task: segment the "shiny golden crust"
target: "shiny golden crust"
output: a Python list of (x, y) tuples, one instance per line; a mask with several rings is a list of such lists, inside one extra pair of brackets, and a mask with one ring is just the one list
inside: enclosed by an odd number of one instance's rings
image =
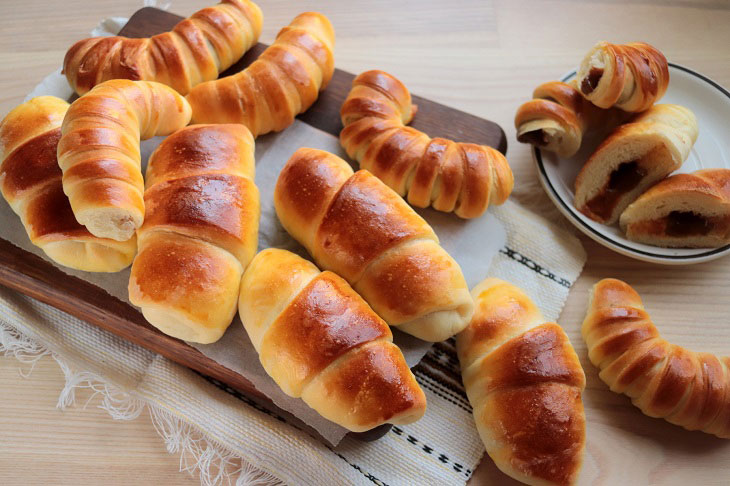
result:
[(14, 211), (20, 216), (31, 242), (42, 249), (53, 260), (62, 265), (84, 271), (116, 272), (130, 264), (136, 251), (136, 239), (121, 242), (95, 237), (76, 221), (67, 198), (63, 192), (61, 180), (62, 174), (56, 155), (57, 144), (61, 136), (61, 124), (69, 104), (59, 98), (44, 96), (35, 98), (14, 108), (0, 124), (0, 190)]
[(430, 226), (419, 216), (393, 191), (383, 191), (381, 182), (367, 171), (358, 171), (341, 185), (336, 195), (332, 199), (316, 233), (314, 245), (313, 257), (324, 267), (330, 269), (351, 282), (359, 282), (366, 270), (375, 259), (387, 251), (400, 246), (408, 240), (423, 238), (437, 241), (437, 237)]
[(628, 112), (642, 112), (649, 108), (664, 95), (669, 83), (669, 74), (667, 60), (659, 50), (652, 46), (641, 42), (631, 43), (623, 45), (613, 44), (604, 41), (595, 45), (584, 58), (577, 73), (577, 85), (585, 97), (594, 104), (602, 108), (616, 107)]
[(385, 423), (403, 425), (415, 422), (424, 415), (426, 407), (426, 399), (424, 394), (407, 365), (399, 348), (390, 341), (381, 340), (364, 345), (330, 366), (310, 382), (303, 392), (302, 397), (311, 407), (318, 411), (326, 418), (338, 423), (347, 423), (346, 427), (350, 430), (358, 432), (364, 431)]
[(317, 231), (332, 201), (345, 182), (354, 174), (350, 166), (337, 157), (324, 155), (327, 154), (320, 150), (301, 148), (295, 152), (278, 176), (274, 196), (276, 211), (280, 219), (285, 215), (282, 221), (290, 235), (308, 249), (314, 249)]
[(459, 266), (438, 244), (438, 240), (431, 227), (396, 194), (378, 179), (364, 170), (353, 174), (345, 161), (324, 151), (303, 148), (295, 152), (281, 172), (275, 189), (274, 200), (277, 214), (282, 224), (292, 236), (305, 246), (319, 264), (341, 275), (362, 294), (365, 299), (388, 323), (425, 340), (442, 341), (464, 328), (471, 316), (473, 305)]
[(250, 156), (254, 141), (249, 131), (244, 126), (232, 125), (218, 125), (215, 130), (209, 125), (198, 125), (185, 128), (185, 136), (179, 135), (158, 146), (154, 152), (155, 165), (148, 165), (145, 177), (145, 184), (147, 188), (159, 182), (191, 176), (219, 174), (231, 174), (252, 179), (255, 172), (255, 160)]
[(222, 72), (243, 56), (246, 51), (256, 43), (260, 34), (263, 20), (260, 8), (250, 0), (223, 0), (218, 5), (202, 9), (179, 23), (170, 31), (149, 38), (103, 37), (87, 38), (76, 43), (67, 51), (64, 61), (64, 72), (71, 87), (81, 96), (98, 84), (111, 79), (122, 79), (155, 81), (168, 85), (185, 96), (198, 83), (215, 79)]
[(590, 361), (601, 370), (599, 376), (614, 392), (627, 394), (636, 406), (649, 416), (661, 418), (690, 430), (699, 430), (724, 438), (730, 438), (730, 359), (688, 350), (662, 339), (646, 311), (638, 294), (627, 283), (614, 279), (603, 279), (594, 286), (582, 332), (588, 347)]
[(140, 249), (133, 262), (129, 285), (129, 297), (132, 304), (139, 306), (146, 319), (163, 332), (177, 338), (198, 343), (213, 343), (221, 337), (235, 315), (237, 295), (243, 270), (240, 262), (228, 252), (208, 243), (173, 233), (163, 232), (153, 232), (140, 239)]
[(386, 423), (406, 424), (419, 419), (425, 411), (425, 397), (398, 348), (392, 342), (392, 336), (387, 325), (342, 278), (331, 272), (321, 272), (309, 262), (286, 250), (268, 249), (257, 254), (242, 278), (239, 302), (241, 319), (267, 372), (288, 395), (301, 398), (324, 417), (352, 431), (364, 431)]
[(183, 128), (166, 139), (150, 157), (148, 170), (153, 176), (145, 193), (146, 214), (144, 224), (138, 231), (140, 254), (133, 263), (129, 287), (130, 301), (141, 308), (149, 322), (170, 335), (195, 342), (208, 343), (216, 341), (229, 325), (235, 311), (241, 275), (255, 253), (258, 241), (259, 195), (254, 182), (254, 143), (251, 135), (243, 125), (206, 125)]
[(653, 186), (643, 194), (621, 214), (620, 224), (628, 239), (653, 245), (672, 247), (718, 247), (730, 243), (730, 169), (706, 169), (687, 174), (677, 174), (669, 177)]
[(581, 465), (585, 439), (585, 422), (581, 394), (585, 386), (585, 377), (576, 354), (561, 327), (554, 323), (546, 323), (534, 304), (518, 287), (491, 277), (472, 289), (476, 310), (470, 325), (456, 338), (464, 385), (473, 408), (478, 430), (489, 455), (503, 472), (527, 484), (540, 485), (566, 485), (575, 483)]
[[(630, 122), (619, 126), (604, 140), (584, 164), (576, 179), (574, 204), (577, 209), (595, 221), (606, 224), (614, 224), (623, 211), (648, 188), (679, 168), (687, 158), (698, 135), (697, 119), (690, 110), (679, 105), (660, 104), (653, 106)], [(630, 181), (621, 181), (614, 178), (614, 172), (631, 164), (637, 172), (632, 175)]]
[(334, 31), (330, 22), (323, 14), (308, 12), (299, 15), (287, 26), (280, 31), (274, 43), (265, 50), (254, 63), (239, 73), (221, 79), (200, 84), (191, 90), (187, 97), (193, 109), (193, 123), (241, 123), (250, 129), (254, 137), (273, 131), (280, 131), (292, 124), (295, 116), (307, 110), (316, 100), (320, 91), (324, 90), (334, 73)]
[(145, 81), (111, 80), (97, 86), (72, 104), (63, 121), (61, 138), (58, 145), (58, 163), (63, 172), (63, 188), (70, 201), (76, 219), (94, 235), (121, 241), (127, 241), (141, 225), (144, 217), (144, 183), (141, 172), (140, 141), (158, 135), (167, 135), (187, 125), (190, 119), (190, 108), (184, 98), (165, 85)]
[(269, 327), (260, 345), (260, 359), (266, 370), (276, 370), (275, 379), (286, 393), (293, 396), (299, 396), (310, 381), (334, 361), (349, 351), (371, 341), (392, 338), (389, 328), (352, 289), (346, 281), (331, 272), (324, 272), (317, 276), (294, 297)]
[(350, 157), (360, 162), (361, 168), (368, 170), (416, 207), (432, 206), (437, 210), (453, 212), (464, 219), (480, 216), (490, 204), (501, 204), (508, 198), (513, 186), (513, 175), (504, 155), (490, 147), (466, 143), (457, 143), (441, 138), (432, 139), (422, 132), (407, 126), (416, 111), (407, 88), (394, 77), (382, 71), (366, 71), (355, 78), (352, 88), (341, 109), (341, 117), (344, 128), (340, 135), (340, 141)]
[(605, 123), (614, 113), (599, 109), (583, 98), (581, 94), (572, 84), (556, 81), (551, 81), (539, 85), (533, 93), (533, 99), (524, 103), (518, 109), (514, 121), (518, 141), (532, 144), (542, 149), (555, 152), (562, 157), (570, 157), (578, 151), (581, 145), (583, 136), (590, 127), (599, 123)]

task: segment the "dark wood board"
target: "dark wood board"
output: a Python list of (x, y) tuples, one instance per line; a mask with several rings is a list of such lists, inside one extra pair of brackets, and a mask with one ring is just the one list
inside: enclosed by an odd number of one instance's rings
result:
[[(137, 309), (110, 295), (104, 290), (79, 278), (67, 275), (47, 261), (0, 238), (0, 284), (4, 285), (57, 308), (183, 365), (275, 406), (245, 378), (217, 363), (182, 341), (163, 334), (148, 323)], [(419, 109), (412, 126), (434, 136), (439, 136), (459, 141), (479, 143), (492, 146), (505, 153), (507, 145), (503, 129), (494, 123), (417, 96), (412, 96)], [(354, 75), (337, 69), (327, 89), (307, 112), (298, 117), (303, 122), (337, 136), (341, 128), (339, 109), (349, 90)], [(171, 29), (182, 17), (154, 8), (145, 7), (135, 13), (119, 34), (131, 37), (146, 37)], [(234, 74), (247, 66), (268, 46), (259, 43), (238, 62), (222, 75)], [(362, 440), (375, 440), (388, 432), (390, 426), (386, 424), (371, 431), (351, 435)], [(366, 66), (363, 70), (378, 67)]]
[[(506, 155), (507, 141), (504, 132), (500, 126), (493, 122), (443, 105), (418, 96), (412, 95), (413, 101), (418, 107), (418, 111), (411, 125), (433, 137), (441, 137), (461, 142), (469, 142), (483, 144), (496, 148)], [(336, 69), (331, 81), (314, 105), (298, 118), (310, 125), (337, 136), (342, 128), (339, 114), (340, 108), (350, 89), (354, 74)], [(183, 17), (151, 7), (145, 7), (136, 12), (119, 34), (129, 37), (146, 37), (172, 29)], [(221, 75), (221, 77), (237, 73), (252, 63), (268, 45), (259, 43), (251, 49), (235, 64)], [(379, 66), (363, 66), (362, 70), (377, 69)]]

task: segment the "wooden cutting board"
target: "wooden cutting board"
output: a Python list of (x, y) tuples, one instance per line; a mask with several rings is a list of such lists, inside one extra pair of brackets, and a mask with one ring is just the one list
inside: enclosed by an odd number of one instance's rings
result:
[[(149, 325), (137, 309), (110, 295), (103, 289), (78, 278), (67, 275), (47, 261), (0, 238), (0, 283), (59, 309), (192, 369), (273, 405), (244, 377), (215, 362), (184, 342), (166, 335)], [(413, 95), (413, 102), (418, 105), (418, 114), (411, 125), (433, 136), (438, 136), (462, 142), (472, 142), (493, 146), (505, 154), (507, 146), (504, 131), (495, 123)], [(327, 89), (310, 109), (298, 118), (307, 124), (337, 136), (341, 128), (339, 110), (351, 86), (354, 74), (337, 69)], [(130, 37), (148, 37), (171, 29), (182, 17), (151, 7), (145, 7), (134, 13), (119, 35)], [(256, 59), (267, 46), (260, 42), (221, 76), (233, 74), (243, 69)], [(363, 440), (374, 440), (385, 434), (391, 426), (387, 425), (364, 433), (351, 435)], [(362, 66), (364, 71), (378, 66)]]

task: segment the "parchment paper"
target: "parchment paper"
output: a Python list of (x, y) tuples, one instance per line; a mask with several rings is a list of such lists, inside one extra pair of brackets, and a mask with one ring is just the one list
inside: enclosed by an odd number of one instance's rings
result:
[[(259, 235), (259, 250), (272, 247), (289, 249), (309, 259), (307, 252), (286, 233), (276, 217), (273, 201), (273, 190), (280, 170), (294, 151), (301, 147), (311, 147), (326, 150), (348, 160), (336, 137), (298, 121), (281, 133), (262, 136), (256, 140), (256, 182), (261, 196), (261, 217)], [(224, 336), (216, 343), (208, 345), (190, 344), (215, 361), (247, 378), (279, 407), (290, 412), (315, 429), (328, 441), (336, 445), (348, 431), (321, 417), (301, 400), (286, 396), (265, 372), (240, 320), (236, 317)], [(505, 243), (507, 234), (498, 219), (488, 213), (473, 220), (462, 220), (454, 215), (428, 210), (417, 210), (433, 227), (443, 246), (459, 262), (470, 288), (486, 277), (492, 258)], [(4, 200), (0, 205), (0, 225), (2, 237), (22, 248), (50, 261), (40, 249), (31, 244), (19, 219)], [(73, 275), (95, 284), (121, 300), (128, 302), (127, 286), (129, 277), (129, 269), (114, 274), (88, 273), (65, 268), (53, 263), (67, 274)], [(394, 329), (394, 340), (401, 348), (410, 367), (417, 364), (431, 345)], [(60, 70), (50, 75), (33, 90), (32, 97), (45, 94), (68, 98), (70, 90)], [(142, 143), (143, 168), (154, 148), (163, 140), (160, 136)]]

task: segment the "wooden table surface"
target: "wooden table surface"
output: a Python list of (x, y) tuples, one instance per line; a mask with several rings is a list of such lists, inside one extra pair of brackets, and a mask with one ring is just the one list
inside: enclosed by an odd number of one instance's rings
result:
[[(337, 31), (337, 66), (355, 73), (376, 67), (396, 74), (415, 93), (500, 123), (508, 134), (508, 158), (516, 176), (516, 199), (544, 197), (524, 189), (535, 186), (536, 176), (527, 147), (515, 142), (512, 121), (515, 110), (539, 82), (555, 78), (576, 65), (584, 53), (599, 39), (620, 42), (643, 40), (658, 46), (671, 61), (693, 68), (730, 87), (730, 3), (726, 0), (617, 0), (559, 0), (387, 1), (328, 1), (260, 0), (265, 19), (262, 41), (271, 42), (277, 30), (302, 10), (319, 10), (329, 16)], [(730, 281), (730, 258), (695, 266), (667, 267), (631, 261), (582, 237), (589, 258), (584, 271), (571, 293), (559, 323), (567, 330), (586, 371), (587, 389), (583, 397), (587, 407), (589, 446), (581, 484), (728, 484), (730, 480), (730, 443), (643, 416), (626, 398), (609, 392), (587, 359), (585, 346), (579, 334), (589, 288), (598, 279), (610, 276), (624, 279), (636, 287), (665, 337), (693, 349), (726, 354), (730, 348)], [(21, 378), (14, 358), (0, 359), (0, 484), (195, 484), (199, 480), (178, 471), (178, 455), (169, 455), (146, 416), (131, 422), (114, 421), (92, 401), (85, 411), (79, 406), (61, 413), (54, 405), (65, 380), (53, 359), (43, 358), (28, 379)], [(67, 47), (84, 36), (105, 16), (128, 16), (141, 6), (141, 0), (0, 0), (0, 116), (4, 116), (43, 77), (60, 66)], [(486, 458), (471, 484), (506, 484)], [(203, 0), (174, 0), (169, 10), (186, 16), (209, 3)], [(83, 404), (90, 395), (83, 390), (77, 394), (77, 403)], [(546, 198), (544, 208), (553, 212)]]

